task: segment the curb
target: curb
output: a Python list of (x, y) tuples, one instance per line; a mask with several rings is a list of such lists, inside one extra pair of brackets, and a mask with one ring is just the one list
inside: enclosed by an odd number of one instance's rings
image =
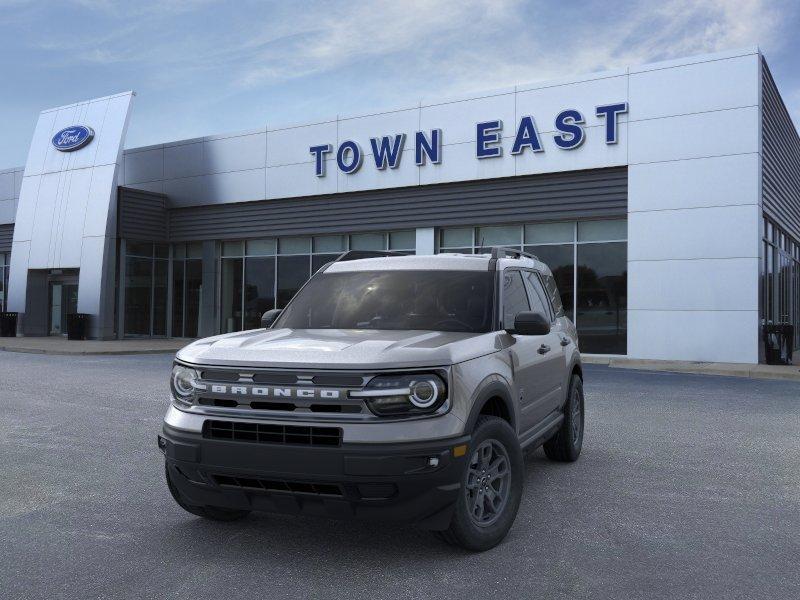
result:
[(600, 356), (594, 357), (583, 357), (583, 363), (607, 365), (612, 368), (682, 373), (760, 379), (791, 381), (800, 381), (800, 366), (794, 365), (779, 366), (754, 364), (716, 363), (652, 360)]

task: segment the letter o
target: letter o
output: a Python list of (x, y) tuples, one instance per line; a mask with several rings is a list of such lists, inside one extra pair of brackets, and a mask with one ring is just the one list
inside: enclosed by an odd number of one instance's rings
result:
[(363, 154), (360, 147), (357, 142), (348, 139), (339, 146), (337, 154), (337, 161), (338, 167), (343, 173), (350, 174), (355, 173), (361, 166), (363, 159)]

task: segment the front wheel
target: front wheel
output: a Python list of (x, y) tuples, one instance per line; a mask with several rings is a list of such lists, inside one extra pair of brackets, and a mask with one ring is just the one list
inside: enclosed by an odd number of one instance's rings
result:
[(492, 548), (504, 539), (514, 522), (522, 496), (524, 481), (522, 452), (516, 434), (507, 422), (499, 418), (486, 416), (479, 419), (472, 437), (469, 459), (462, 481), (462, 487), (449, 528), (441, 533), (441, 537), (450, 543), (474, 551), (483, 551)]
[(584, 429), (584, 398), (582, 382), (581, 378), (576, 375), (571, 378), (569, 394), (564, 410), (564, 419), (557, 433), (543, 445), (546, 456), (552, 460), (562, 462), (573, 462), (577, 460), (581, 452)]

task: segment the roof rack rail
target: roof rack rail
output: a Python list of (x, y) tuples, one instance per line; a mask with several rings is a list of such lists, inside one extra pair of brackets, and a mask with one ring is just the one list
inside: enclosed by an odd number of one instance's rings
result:
[(496, 246), (491, 248), (491, 259), (508, 258), (519, 258), (526, 257), (535, 260), (539, 260), (537, 256), (514, 248), (502, 246)]
[(354, 250), (350, 250), (343, 253), (331, 262), (341, 262), (361, 259), (383, 257), (394, 257), (405, 256), (402, 253), (393, 251)]

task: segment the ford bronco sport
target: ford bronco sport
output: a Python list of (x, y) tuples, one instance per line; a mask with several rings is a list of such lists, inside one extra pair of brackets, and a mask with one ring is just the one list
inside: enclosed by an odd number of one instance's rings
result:
[(254, 510), (351, 518), (400, 520), (439, 532), (445, 540), (472, 550), (485, 550), (499, 543), (511, 528), (522, 497), (524, 480), (523, 449), (543, 445), (546, 456), (557, 461), (575, 461), (581, 450), (584, 421), (582, 374), (575, 327), (565, 315), (551, 270), (533, 256), (505, 248), (493, 248), (491, 254), (459, 255), (366, 257), (353, 251), (322, 267), (283, 309), (266, 312), (260, 329), (226, 334), (197, 341), (178, 351), (171, 377), (171, 401), (158, 441), (165, 458), (167, 485), (176, 502), (190, 513), (215, 520), (238, 520)]

